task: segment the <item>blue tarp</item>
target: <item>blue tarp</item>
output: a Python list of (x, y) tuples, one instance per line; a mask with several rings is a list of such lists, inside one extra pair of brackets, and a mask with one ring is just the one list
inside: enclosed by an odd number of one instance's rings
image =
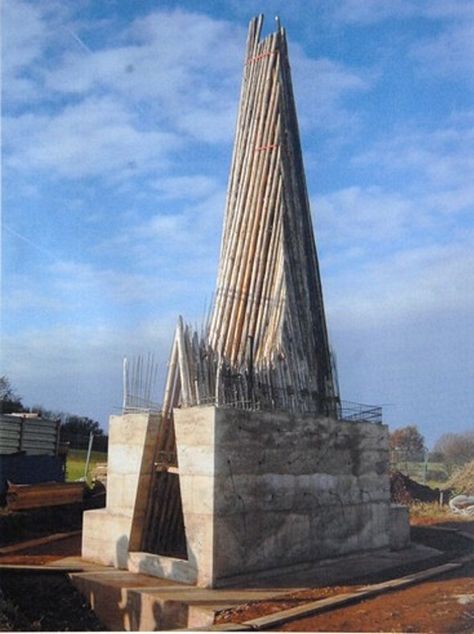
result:
[(65, 468), (64, 461), (60, 456), (38, 455), (27, 455), (23, 453), (16, 453), (14, 454), (0, 454), (0, 499), (5, 495), (7, 486), (7, 481), (17, 484), (37, 484), (43, 482), (52, 482), (50, 481), (64, 482), (65, 478)]

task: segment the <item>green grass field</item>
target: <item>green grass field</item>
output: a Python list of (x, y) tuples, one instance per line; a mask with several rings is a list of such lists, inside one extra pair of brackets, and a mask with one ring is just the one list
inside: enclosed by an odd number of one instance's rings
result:
[[(85, 450), (73, 449), (69, 449), (66, 462), (66, 481), (75, 481), (84, 477), (84, 473), (87, 451)], [(107, 462), (107, 453), (93, 451), (91, 455), (87, 477), (87, 480), (90, 484), (91, 478), (91, 474), (97, 463), (102, 463)]]
[(445, 484), (449, 477), (449, 472), (445, 464), (441, 463), (428, 463), (425, 467), (425, 463), (419, 462), (402, 461), (391, 465), (393, 470), (394, 469), (398, 470), (420, 483), (425, 484), (433, 488), (444, 488)]

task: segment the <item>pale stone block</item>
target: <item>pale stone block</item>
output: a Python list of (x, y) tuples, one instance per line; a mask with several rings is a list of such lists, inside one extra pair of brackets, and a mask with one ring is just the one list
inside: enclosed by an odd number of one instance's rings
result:
[(115, 474), (111, 477), (108, 477), (107, 486), (107, 508), (116, 513), (132, 514), (135, 508), (139, 478), (139, 473), (134, 474)]
[(179, 479), (180, 483), (181, 497), (184, 513), (211, 514), (214, 509), (214, 479), (208, 476), (192, 475), (186, 475), (180, 474)]
[(123, 443), (120, 443), (109, 447), (108, 462), (108, 474), (117, 474), (128, 475), (136, 473), (140, 468), (142, 462), (143, 448), (138, 445), (129, 446)]
[(219, 580), (246, 573), (365, 549), (378, 548), (388, 540), (388, 504), (390, 495), (386, 470), (388, 451), (387, 427), (365, 423), (342, 423), (329, 419), (290, 415), (284, 412), (252, 412), (229, 408), (200, 407), (177, 410), (175, 420), (182, 497), (189, 561), (198, 571), (198, 585), (219, 585)]
[(113, 514), (105, 509), (86, 511), (83, 515), (82, 557), (87, 560), (95, 561), (120, 568), (126, 568), (127, 562), (129, 537), (132, 519), (130, 516)]
[(180, 472), (184, 475), (191, 475), (214, 476), (214, 452), (212, 447), (199, 445), (193, 446), (184, 446), (178, 443), (178, 461)]
[[(142, 588), (134, 590), (129, 590), (127, 598), (128, 605), (133, 607), (128, 609), (126, 629), (130, 631), (142, 631), (146, 632), (163, 631), (169, 631), (179, 629), (185, 629), (188, 622), (188, 605), (179, 599), (179, 592), (172, 598), (168, 600), (165, 593), (163, 597), (159, 590), (155, 592)], [(132, 608), (136, 605), (135, 609)]]
[(263, 510), (275, 511), (280, 510), (290, 510), (294, 501), (294, 476), (286, 474), (267, 473), (258, 477), (246, 474), (217, 477), (215, 487), (215, 509), (216, 515), (225, 515), (229, 514), (261, 512)]
[(185, 446), (201, 445), (206, 446), (214, 446), (215, 437), (215, 418), (217, 410), (213, 407), (200, 406), (196, 407), (183, 409), (175, 409), (173, 413), (176, 435), (177, 435), (178, 445)]
[(390, 529), (389, 539), (390, 541), (390, 549), (395, 551), (410, 547), (410, 534), (409, 515), (408, 508), (401, 505), (391, 504), (389, 513), (390, 521), (389, 525)]
[(185, 560), (142, 552), (136, 552), (128, 553), (128, 570), (131, 572), (171, 579), (184, 583), (194, 584), (197, 580), (197, 572), (196, 568), (189, 560)]
[(188, 560), (191, 566), (197, 569), (201, 580), (200, 585), (208, 586), (212, 584), (213, 574), (214, 540), (214, 518), (213, 514), (185, 513), (184, 517)]
[[(119, 567), (126, 567), (130, 539), (135, 544), (140, 542), (141, 528), (145, 511), (144, 499), (147, 495), (147, 486), (152, 468), (149, 464), (155, 444), (159, 423), (159, 416), (144, 413), (111, 417), (109, 435), (108, 475), (107, 490), (107, 506), (105, 510), (97, 511), (89, 511), (84, 514), (84, 523), (82, 552), (84, 557)], [(140, 503), (137, 505), (137, 492), (140, 487)]]
[(151, 424), (157, 432), (160, 418), (158, 414), (150, 414), (146, 412), (141, 413), (137, 413), (121, 415), (114, 415), (110, 417), (109, 428), (109, 441), (113, 446), (121, 444), (128, 446), (138, 445), (139, 447), (143, 447), (147, 430)]
[(192, 478), (192, 513), (212, 514), (214, 511), (215, 498), (214, 500), (214, 477), (197, 475)]

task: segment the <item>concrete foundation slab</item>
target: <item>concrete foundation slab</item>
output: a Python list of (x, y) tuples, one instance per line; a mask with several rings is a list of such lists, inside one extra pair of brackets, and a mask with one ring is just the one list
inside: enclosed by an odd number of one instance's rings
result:
[(145, 574), (175, 580), (179, 582), (190, 584), (195, 584), (197, 580), (197, 573), (196, 569), (192, 567), (189, 561), (165, 556), (156, 555), (144, 552), (131, 552), (128, 556), (128, 570), (132, 572)]
[(321, 561), (316, 564), (309, 564), (274, 570), (275, 576), (271, 575), (234, 579), (232, 588), (207, 589), (150, 576), (112, 569), (70, 574), (71, 581), (87, 600), (107, 628), (116, 631), (150, 631), (211, 626), (214, 621), (215, 615), (222, 610), (251, 601), (277, 599), (295, 591), (332, 585), (348, 584), (362, 574), (367, 575), (385, 572), (407, 563), (425, 562), (426, 567), (442, 553), (434, 549), (417, 545), (396, 553), (388, 549)]

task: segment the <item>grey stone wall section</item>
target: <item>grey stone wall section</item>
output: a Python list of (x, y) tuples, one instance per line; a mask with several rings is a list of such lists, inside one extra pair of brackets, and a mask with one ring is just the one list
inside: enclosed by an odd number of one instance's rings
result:
[(198, 585), (219, 585), (219, 579), (360, 551), (388, 547), (390, 505), (388, 439), (388, 427), (369, 423), (346, 423), (330, 419), (276, 412), (251, 411), (229, 408), (196, 407), (174, 411), (183, 508), (190, 560), (198, 569)]

